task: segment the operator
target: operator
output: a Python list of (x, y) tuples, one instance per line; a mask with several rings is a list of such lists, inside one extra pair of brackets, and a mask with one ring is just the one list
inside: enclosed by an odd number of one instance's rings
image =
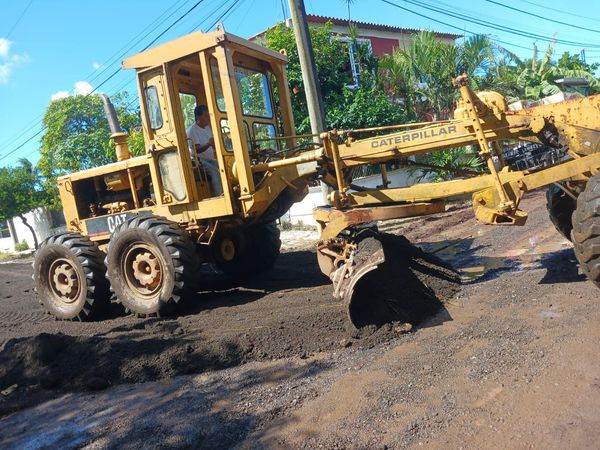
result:
[(210, 125), (210, 116), (206, 105), (197, 105), (194, 110), (195, 122), (187, 130), (187, 138), (192, 142), (192, 147), (196, 152), (200, 166), (206, 173), (214, 196), (221, 196), (223, 193), (218, 164), (215, 158), (214, 144), (214, 140)]

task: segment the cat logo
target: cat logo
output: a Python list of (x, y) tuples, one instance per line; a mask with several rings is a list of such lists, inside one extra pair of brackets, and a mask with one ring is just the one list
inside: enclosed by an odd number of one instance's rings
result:
[(441, 137), (458, 132), (456, 125), (450, 125), (446, 127), (417, 130), (393, 137), (382, 138), (373, 140), (371, 144), (373, 148), (383, 147), (413, 141), (417, 139), (426, 139), (440, 136)]
[(115, 214), (117, 215), (110, 216), (107, 218), (108, 226), (110, 233), (113, 233), (117, 226), (123, 223), (127, 220), (127, 214)]

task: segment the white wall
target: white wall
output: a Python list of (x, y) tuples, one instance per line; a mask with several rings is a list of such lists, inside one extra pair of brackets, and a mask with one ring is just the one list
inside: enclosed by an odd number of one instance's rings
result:
[[(312, 209), (325, 204), (320, 187), (311, 187), (307, 196), (300, 202), (293, 204), (289, 211), (280, 219), (285, 222), (290, 222), (294, 224), (301, 222), (310, 225), (315, 225), (317, 224), (312, 215)], [(390, 182), (390, 187), (406, 187), (420, 182), (420, 172), (402, 168), (388, 172), (388, 178)], [(381, 174), (354, 179), (352, 183), (367, 188), (375, 188), (382, 183)]]
[(12, 251), (14, 248), (14, 243), (12, 237), (7, 237), (9, 238), (0, 238), (0, 251)]
[[(30, 225), (34, 228), (39, 242), (50, 236), (52, 233), (51, 229), (52, 223), (50, 213), (47, 209), (42, 207), (31, 211), (24, 215)], [(16, 236), (12, 236), (19, 242), (26, 241), (30, 248), (34, 249), (34, 241), (30, 230), (23, 223), (19, 216), (12, 219)], [(4, 250), (14, 251), (14, 243), (12, 238), (9, 238), (0, 240), (0, 248)]]

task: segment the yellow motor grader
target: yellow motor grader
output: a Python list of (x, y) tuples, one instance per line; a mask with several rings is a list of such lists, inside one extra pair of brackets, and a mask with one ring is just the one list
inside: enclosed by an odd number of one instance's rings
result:
[[(68, 231), (46, 239), (37, 251), (34, 263), (34, 279), (41, 303), (57, 318), (88, 320), (108, 303), (111, 293), (129, 311), (142, 316), (163, 314), (196, 289), (201, 263), (211, 263), (230, 275), (246, 275), (271, 268), (280, 252), (280, 236), (274, 221), (308, 193), (308, 185), (319, 180), (331, 186), (330, 206), (317, 208), (313, 213), (321, 228), (316, 257), (321, 270), (333, 281), (334, 295), (347, 303), (351, 322), (362, 325), (364, 315), (378, 309), (374, 322), (385, 322), (385, 310), (369, 303), (367, 284), (384, 262), (389, 248), (364, 243), (380, 240), (372, 222), (444, 212), (445, 199), (472, 193), (476, 219), (489, 224), (522, 225), (528, 216), (518, 206), (525, 192), (545, 186), (555, 186), (549, 198), (550, 213), (558, 228), (572, 239), (582, 269), (593, 282), (600, 283), (600, 140), (600, 95), (510, 112), (505, 99), (496, 92), (472, 92), (464, 76), (453, 80), (460, 94), (453, 119), (437, 122), (415, 123), (361, 130), (328, 131), (320, 135), (318, 145), (308, 136), (296, 136), (285, 69), (287, 56), (220, 30), (208, 33), (193, 33), (125, 59), (122, 67), (136, 70), (146, 154), (132, 158), (110, 101), (105, 101), (118, 161), (104, 166), (63, 176), (58, 181)], [(488, 171), (444, 182), (428, 182), (394, 188), (388, 178), (387, 163), (402, 163), (422, 154), (470, 145), (476, 147)], [(216, 196), (202, 161), (193, 150), (185, 131), (193, 119), (187, 104), (207, 105), (214, 138), (214, 148), (223, 194)], [(503, 158), (501, 142), (519, 140), (539, 143), (564, 153), (560, 163), (530, 171), (513, 171)], [(372, 190), (352, 184), (352, 169), (364, 165), (380, 166), (381, 185)]]

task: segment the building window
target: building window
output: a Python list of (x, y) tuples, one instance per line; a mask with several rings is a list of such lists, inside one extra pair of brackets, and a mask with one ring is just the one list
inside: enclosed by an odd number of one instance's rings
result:
[(358, 88), (359, 84), (360, 70), (360, 66), (358, 60), (358, 51), (357, 46), (364, 46), (368, 53), (372, 55), (372, 47), (370, 39), (360, 38), (356, 38), (354, 41), (352, 38), (345, 36), (338, 36), (334, 38), (343, 43), (347, 49), (348, 57), (344, 70), (348, 73), (348, 80), (347, 87), (353, 89)]

